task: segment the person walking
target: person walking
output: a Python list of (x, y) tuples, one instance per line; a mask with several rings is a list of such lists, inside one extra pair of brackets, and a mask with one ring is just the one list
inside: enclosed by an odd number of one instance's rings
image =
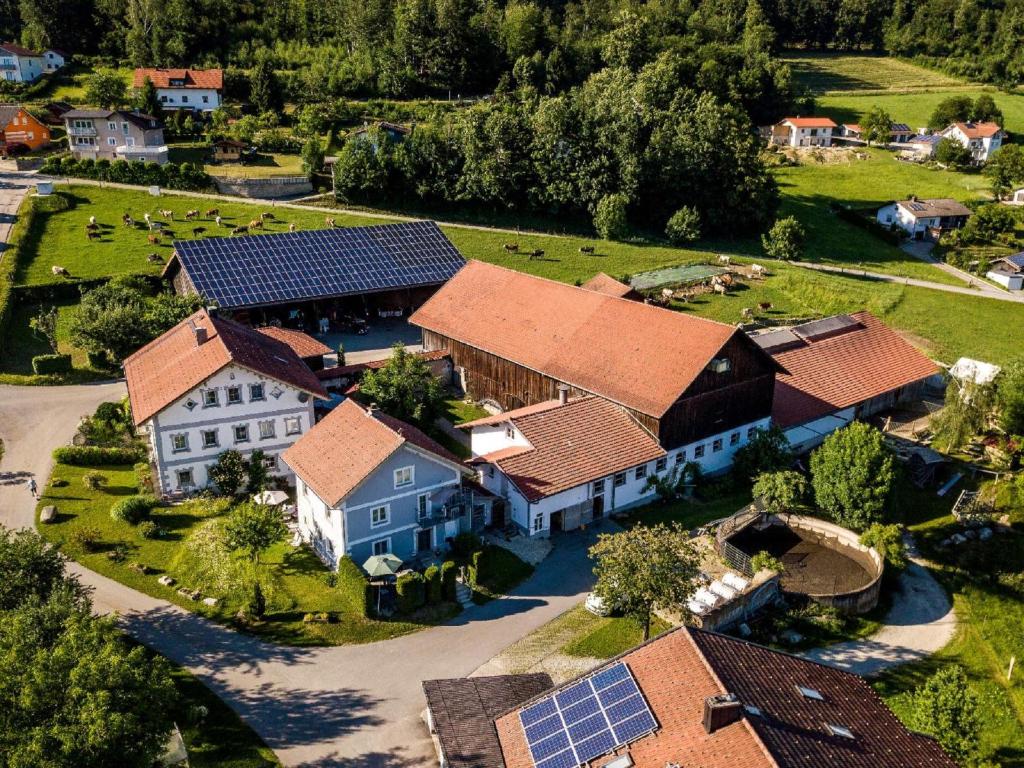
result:
[(28, 488), (33, 498), (34, 499), (38, 499), (37, 490), (37, 485), (35, 479), (31, 476), (28, 481)]

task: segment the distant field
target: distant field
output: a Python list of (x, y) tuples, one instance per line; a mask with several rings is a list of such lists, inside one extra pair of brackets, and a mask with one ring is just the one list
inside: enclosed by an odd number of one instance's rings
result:
[(797, 84), (816, 94), (855, 91), (914, 91), (963, 87), (968, 85), (963, 80), (898, 59), (884, 56), (807, 53), (786, 55), (783, 59), (791, 67)]
[(979, 87), (974, 89), (947, 90), (925, 93), (890, 94), (886, 93), (872, 94), (833, 94), (821, 96), (817, 99), (819, 113), (829, 116), (838, 123), (857, 122), (875, 105), (881, 106), (889, 112), (895, 121), (907, 123), (914, 129), (925, 126), (936, 105), (945, 98), (956, 95), (965, 95), (975, 98), (982, 92), (990, 94), (1004, 114), (1005, 122), (1004, 126), (1009, 132), (1024, 133), (1024, 95), (1010, 94)]

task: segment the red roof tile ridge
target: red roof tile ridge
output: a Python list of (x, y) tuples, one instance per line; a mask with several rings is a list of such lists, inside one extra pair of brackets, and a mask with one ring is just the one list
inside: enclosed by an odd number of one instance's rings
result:
[[(541, 413), (559, 406), (561, 402), (556, 399), (552, 399), (497, 413), (457, 425), (459, 429), (471, 428), (477, 426), (491, 425), (537, 413)], [(594, 396), (588, 395), (581, 398), (573, 398), (568, 402), (572, 402)]]

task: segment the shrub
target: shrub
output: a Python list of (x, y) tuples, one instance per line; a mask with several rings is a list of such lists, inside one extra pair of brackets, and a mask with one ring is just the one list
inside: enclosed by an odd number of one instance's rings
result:
[(74, 530), (70, 536), (70, 540), (73, 547), (81, 551), (88, 552), (95, 552), (100, 548), (102, 541), (102, 534), (99, 529), (91, 526), (86, 526)]
[(426, 598), (427, 603), (432, 604), (441, 603), (443, 594), (440, 568), (434, 564), (427, 568), (424, 575)]
[(808, 484), (803, 475), (794, 471), (780, 471), (759, 474), (753, 486), (753, 496), (762, 499), (768, 511), (775, 513), (782, 513), (789, 512), (802, 505), (808, 490)]
[(628, 235), (629, 229), (627, 212), (628, 198), (622, 194), (611, 194), (601, 198), (596, 207), (593, 218), (593, 226), (600, 237), (607, 240), (622, 240)]
[(448, 560), (441, 565), (440, 576), (443, 600), (450, 602), (456, 601), (456, 586), (457, 566), (454, 561)]
[(110, 515), (113, 520), (134, 525), (139, 523), (148, 517), (150, 510), (156, 505), (156, 499), (148, 495), (132, 495), (118, 501), (111, 507)]
[(207, 470), (209, 477), (217, 487), (220, 493), (226, 496), (235, 496), (247, 475), (247, 469), (245, 461), (240, 453), (235, 450), (226, 450), (219, 455), (216, 463)]
[(886, 564), (897, 570), (902, 570), (907, 565), (905, 546), (900, 525), (874, 523), (861, 535), (859, 540), (862, 545), (873, 548), (882, 556)]
[(795, 217), (786, 217), (775, 222), (767, 234), (762, 236), (762, 246), (767, 256), (780, 260), (798, 260), (802, 254), (806, 236), (805, 230)]
[(336, 588), (339, 592), (346, 611), (359, 616), (368, 616), (371, 603), (371, 589), (363, 570), (348, 556), (344, 556), (338, 560), (337, 575), (337, 584)]
[(452, 539), (451, 549), (452, 555), (457, 559), (468, 559), (472, 553), (478, 550), (482, 543), (476, 534), (468, 532), (458, 534)]
[(673, 245), (681, 245), (698, 240), (701, 235), (701, 223), (699, 211), (695, 208), (688, 206), (683, 206), (670, 217), (666, 226), (666, 236)]
[(32, 358), (32, 368), (34, 373), (38, 375), (55, 374), (66, 373), (72, 371), (72, 361), (70, 355), (62, 354), (46, 354), (36, 356)]
[(467, 577), (470, 585), (475, 587), (476, 585), (487, 581), (489, 569), (489, 558), (487, 555), (487, 548), (482, 548), (472, 553), (469, 564), (467, 567)]
[(166, 531), (154, 521), (150, 520), (142, 520), (137, 527), (137, 531), (140, 536), (145, 539), (154, 539), (161, 538)]
[(107, 483), (107, 477), (98, 471), (93, 470), (85, 473), (82, 477), (82, 482), (85, 488), (92, 490), (98, 490)]
[(90, 466), (135, 464), (143, 458), (143, 452), (139, 447), (119, 448), (113, 448), (92, 446), (63, 446), (54, 450), (53, 455), (56, 462), (68, 465), (84, 467)]
[(133, 467), (137, 485), (142, 492), (151, 494), (155, 491), (154, 487), (152, 470), (150, 466), (147, 462), (138, 462)]
[(87, 351), (87, 361), (90, 368), (97, 370), (106, 370), (111, 368), (111, 360), (106, 350)]
[(411, 614), (424, 605), (425, 599), (424, 578), (418, 573), (413, 572), (404, 574), (397, 579), (396, 586), (398, 611), (403, 614)]
[(751, 566), (754, 572), (757, 573), (762, 570), (771, 570), (780, 573), (784, 572), (784, 565), (778, 558), (766, 551), (760, 551), (751, 558)]
[(742, 480), (753, 480), (762, 473), (784, 470), (791, 465), (793, 458), (789, 442), (782, 430), (775, 425), (767, 429), (757, 428), (748, 442), (737, 450), (734, 456), (733, 471)]

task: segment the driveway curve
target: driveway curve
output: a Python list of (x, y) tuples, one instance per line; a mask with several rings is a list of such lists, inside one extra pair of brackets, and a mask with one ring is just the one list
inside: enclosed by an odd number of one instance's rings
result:
[[(555, 551), (511, 596), (469, 608), (448, 624), (397, 639), (365, 645), (307, 649), (273, 645), (236, 632), (75, 565), (73, 569), (93, 590), (94, 603), (98, 611), (119, 613), (122, 626), (135, 637), (190, 670), (244, 718), (274, 750), (285, 765), (364, 768), (436, 765), (430, 740), (419, 716), (424, 706), (420, 683), (425, 678), (466, 676), (511, 643), (541, 626), (577, 603), (593, 582), (586, 550), (597, 532), (558, 540)], [(123, 383), (61, 387), (0, 387), (0, 435), (7, 447), (0, 470), (0, 522), (10, 527), (32, 526), (35, 506), (24, 484), (32, 475), (42, 487), (52, 468), (51, 451), (71, 438), (80, 415), (91, 413), (99, 402), (124, 396)]]

